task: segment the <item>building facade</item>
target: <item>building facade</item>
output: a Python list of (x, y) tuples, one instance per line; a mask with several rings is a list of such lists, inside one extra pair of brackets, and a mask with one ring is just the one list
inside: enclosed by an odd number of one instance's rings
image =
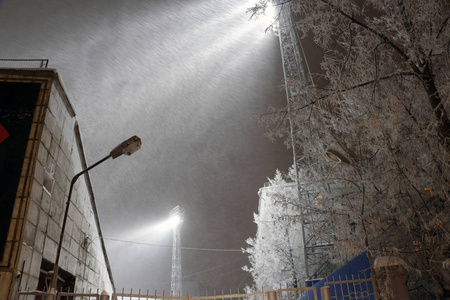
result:
[[(257, 226), (257, 233), (253, 244), (254, 252), (252, 264), (257, 278), (253, 277), (257, 288), (277, 288), (280, 284), (284, 286), (297, 287), (310, 284), (326, 276), (339, 267), (329, 260), (327, 251), (314, 251), (319, 246), (326, 250), (333, 247), (334, 232), (335, 228), (331, 220), (326, 219), (325, 212), (336, 209), (333, 203), (333, 197), (339, 197), (346, 193), (351, 193), (352, 190), (329, 183), (324, 190), (328, 193), (323, 195), (312, 190), (301, 190), (300, 197), (298, 187), (309, 185), (300, 179), (299, 182), (283, 180), (278, 170), (276, 177), (259, 190), (259, 203), (258, 212), (255, 216), (255, 222)], [(315, 267), (318, 276), (312, 277), (308, 276), (307, 272), (308, 262), (310, 267)], [(309, 247), (307, 243), (314, 239), (315, 247)], [(315, 223), (304, 226), (305, 222), (310, 220)], [(323, 263), (317, 266), (317, 262)]]
[(303, 284), (304, 280), (306, 279), (304, 271), (303, 236), (301, 223), (297, 221), (298, 217), (298, 212), (292, 207), (292, 203), (298, 198), (296, 182), (272, 182), (259, 189), (259, 201), (258, 214), (255, 214), (255, 222), (257, 225), (257, 232), (253, 244), (253, 249), (250, 259), (252, 264), (254, 281), (257, 290), (268, 289), (277, 289), (281, 286), (298, 287)]
[[(45, 291), (48, 287), (51, 271), (55, 260), (70, 183), (74, 175), (87, 167), (80, 133), (75, 113), (57, 71), (50, 69), (0, 69), (0, 250), (0, 299), (12, 299), (18, 291), (38, 290)], [(88, 173), (75, 182), (63, 243), (59, 266), (58, 288), (78, 292), (92, 290), (105, 290), (110, 294), (113, 289), (113, 281), (97, 215), (93, 192)]]

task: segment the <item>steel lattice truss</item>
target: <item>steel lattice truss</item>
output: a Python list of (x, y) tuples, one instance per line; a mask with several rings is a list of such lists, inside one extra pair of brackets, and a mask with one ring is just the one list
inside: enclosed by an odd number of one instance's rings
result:
[(171, 291), (173, 296), (182, 296), (182, 279), (181, 281), (182, 273), (181, 261), (180, 238), (180, 230), (184, 215), (183, 210), (178, 206), (170, 211), (170, 216), (178, 216), (180, 219), (180, 223), (177, 224), (173, 229), (172, 257), (171, 282)]
[[(299, 129), (295, 127), (291, 119), (291, 135), (295, 169), (297, 177), (297, 182), (300, 205), (302, 207), (301, 216), (302, 220), (303, 250), (306, 274), (307, 279), (312, 279), (324, 276), (329, 271), (330, 265), (327, 253), (332, 246), (332, 243), (318, 236), (317, 232), (323, 232), (326, 227), (331, 225), (320, 216), (311, 210), (311, 204), (314, 200), (315, 195), (307, 191), (307, 186), (302, 186), (299, 176), (299, 171), (302, 165), (308, 164), (302, 154), (299, 146), (295, 141), (295, 136)], [(297, 31), (295, 28), (289, 1), (282, 4), (278, 4), (279, 10), (279, 19), (278, 30), (282, 59), (288, 107), (289, 111), (293, 104), (303, 100), (299, 97), (302, 93), (299, 87), (302, 82), (306, 83), (306, 78), (302, 63), (301, 46)]]

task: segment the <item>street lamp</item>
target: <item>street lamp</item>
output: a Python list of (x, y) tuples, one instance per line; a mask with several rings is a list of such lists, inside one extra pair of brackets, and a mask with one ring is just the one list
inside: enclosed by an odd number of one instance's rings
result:
[(140, 149), (142, 143), (140, 138), (136, 136), (133, 136), (120, 144), (113, 149), (110, 154), (105, 157), (94, 164), (78, 173), (72, 178), (68, 195), (61, 231), (60, 237), (58, 245), (56, 258), (53, 270), (53, 274), (49, 292), (55, 294), (57, 287), (57, 281), (59, 269), (59, 260), (61, 252), (63, 239), (66, 225), (73, 187), (78, 178), (82, 175), (110, 158), (114, 159), (124, 154), (129, 156), (135, 152)]
[(343, 162), (349, 165), (352, 165), (348, 158), (346, 157), (336, 149), (332, 148), (327, 148), (326, 151), (326, 155), (332, 160), (336, 162)]

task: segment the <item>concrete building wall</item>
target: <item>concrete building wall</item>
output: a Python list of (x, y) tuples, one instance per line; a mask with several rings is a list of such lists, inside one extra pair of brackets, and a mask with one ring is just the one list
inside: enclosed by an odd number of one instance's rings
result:
[[(45, 270), (41, 269), (45, 263), (54, 263), (61, 229), (64, 211), (71, 180), (75, 174), (86, 168), (84, 153), (75, 114), (56, 70), (24, 70), (0, 69), (0, 81), (38, 82), (42, 85), (34, 116), (18, 190), (16, 197), (0, 273), (0, 299), (10, 298), (19, 290), (37, 290), (40, 277), (45, 277)], [(89, 177), (86, 175), (79, 178), (74, 186), (59, 264), (62, 272), (66, 271), (75, 277), (75, 292), (100, 289), (111, 293), (113, 289), (113, 282), (102, 238)]]
[[(283, 185), (266, 186), (259, 189), (259, 202), (258, 213), (261, 220), (271, 220), (275, 221), (272, 212), (274, 206), (276, 205), (272, 196), (275, 192), (280, 195), (278, 201), (283, 200), (287, 203), (293, 200), (288, 198), (298, 198), (297, 185), (295, 182), (289, 182)], [(298, 222), (291, 222), (288, 231), (292, 244), (297, 246), (295, 248), (300, 248), (302, 244), (301, 233), (301, 224)], [(258, 225), (257, 230), (257, 236), (262, 236), (266, 235), (265, 231), (267, 231), (269, 225), (263, 223)], [(283, 215), (289, 216), (297, 213), (290, 205), (286, 205), (283, 209), (278, 209), (283, 212)]]
[[(274, 266), (274, 274), (278, 274), (279, 278), (273, 278), (277, 284), (271, 287), (264, 286), (266, 288), (277, 288), (278, 284), (282, 283), (284, 288), (286, 283), (292, 284), (292, 274), (295, 273), (297, 278), (300, 282), (304, 280), (304, 268), (305, 268), (303, 252), (303, 235), (301, 224), (294, 215), (298, 215), (298, 208), (294, 208), (290, 203), (298, 197), (297, 186), (296, 182), (289, 182), (282, 185), (270, 185), (259, 189), (259, 202), (258, 213), (260, 222), (257, 223), (257, 228), (256, 241), (261, 245), (266, 243), (265, 249), (269, 248), (276, 253), (281, 256), (283, 261), (288, 266)], [(281, 269), (290, 270), (294, 266), (294, 272), (290, 271), (285, 273), (285, 275), (280, 275)], [(274, 239), (268, 236), (273, 236), (277, 238), (277, 245), (272, 245)], [(258, 280), (256, 280), (258, 289), (263, 287), (258, 285)], [(258, 259), (264, 259), (263, 255)]]

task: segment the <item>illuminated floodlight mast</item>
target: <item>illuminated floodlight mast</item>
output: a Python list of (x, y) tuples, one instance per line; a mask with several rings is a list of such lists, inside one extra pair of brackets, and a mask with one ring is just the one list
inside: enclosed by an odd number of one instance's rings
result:
[(170, 211), (170, 215), (169, 222), (172, 228), (173, 232), (172, 255), (171, 283), (171, 289), (172, 295), (176, 296), (180, 296), (182, 291), (182, 282), (181, 278), (182, 274), (181, 262), (180, 239), (180, 231), (181, 225), (184, 219), (184, 210), (177, 206)]

